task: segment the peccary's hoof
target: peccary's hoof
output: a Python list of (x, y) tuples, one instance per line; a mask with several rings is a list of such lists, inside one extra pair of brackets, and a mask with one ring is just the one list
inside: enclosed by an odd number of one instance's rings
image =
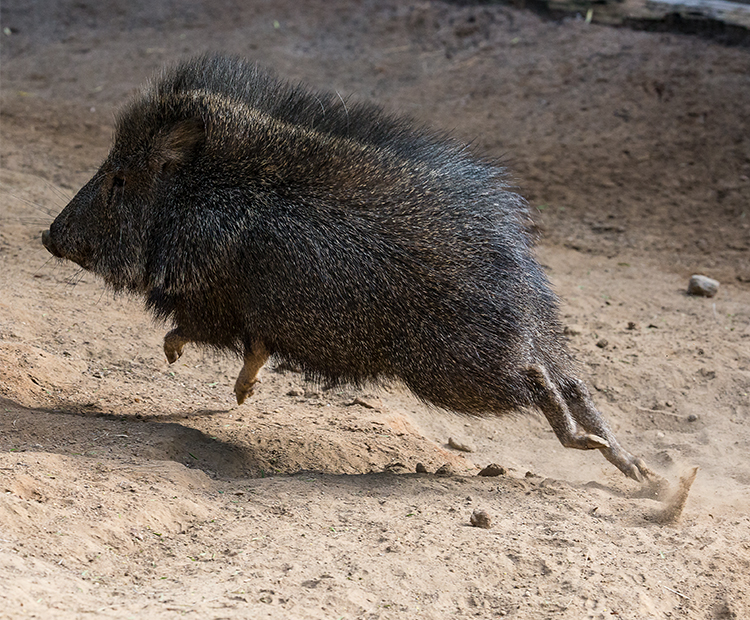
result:
[(605, 439), (597, 435), (589, 433), (581, 434), (571, 435), (562, 442), (565, 447), (586, 450), (598, 449), (605, 450), (610, 448), (610, 443)]
[(639, 458), (634, 458), (631, 466), (632, 472), (631, 477), (640, 482), (649, 482), (652, 486), (657, 487), (665, 485), (668, 487), (668, 482), (662, 477), (647, 466), (643, 459)]
[(240, 385), (239, 380), (236, 384), (234, 389), (238, 406), (239, 405), (242, 405), (248, 397), (254, 395), (254, 388), (256, 384), (260, 380), (255, 380), (248, 384)]
[(173, 350), (167, 350), (166, 345), (165, 346), (165, 353), (169, 364), (172, 364), (178, 360), (181, 354), (181, 353), (178, 352)]
[(596, 435), (591, 434), (587, 434), (584, 438), (587, 444), (587, 449), (596, 449), (609, 448), (610, 446), (608, 441)]
[(163, 348), (169, 364), (172, 364), (177, 361), (182, 354), (184, 345), (189, 341), (183, 337), (176, 328), (165, 335)]
[(255, 390), (251, 389), (247, 391), (236, 391), (236, 400), (238, 405), (242, 405), (248, 397), (254, 395), (254, 391)]
[(634, 480), (642, 483), (647, 482), (652, 483), (663, 479), (659, 475), (649, 468), (641, 458), (637, 458), (618, 446), (614, 449), (601, 449), (602, 454), (623, 473)]

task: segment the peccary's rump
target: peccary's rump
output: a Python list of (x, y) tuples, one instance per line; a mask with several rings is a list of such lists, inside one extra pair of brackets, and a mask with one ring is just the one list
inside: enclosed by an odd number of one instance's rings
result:
[(650, 473), (643, 463), (622, 449), (574, 373), (572, 361), (563, 342), (553, 293), (530, 248), (524, 201), (507, 187), (502, 169), (473, 155), (461, 144), (388, 115), (372, 105), (347, 103), (337, 95), (316, 93), (285, 83), (240, 60), (210, 55), (180, 65), (149, 85), (120, 115), (111, 152), (93, 179), (75, 197), (42, 236), (48, 250), (100, 275), (113, 288), (142, 294), (153, 313), (175, 325), (164, 341), (166, 354), (174, 362), (188, 341), (240, 352), (246, 361), (235, 387), (239, 403), (250, 394), (258, 371), (270, 354), (291, 361), (318, 378), (354, 384), (399, 378), (422, 400), (443, 408), (472, 414), (499, 413), (525, 406), (540, 407), (565, 446), (597, 449), (634, 479)]

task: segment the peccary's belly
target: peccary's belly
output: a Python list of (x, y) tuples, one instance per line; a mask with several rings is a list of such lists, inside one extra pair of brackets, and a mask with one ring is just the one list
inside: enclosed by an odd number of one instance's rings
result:
[(492, 318), (481, 314), (459, 318), (447, 312), (434, 314), (424, 309), (401, 316), (384, 316), (376, 312), (343, 312), (320, 315), (310, 313), (309, 309), (304, 315), (293, 317), (280, 313), (267, 317), (260, 328), (263, 341), (271, 352), (281, 358), (296, 363), (313, 376), (333, 382), (360, 384), (387, 379), (397, 379), (404, 382), (418, 397), (434, 405), (459, 412), (478, 414), (488, 411), (497, 413), (528, 404), (530, 399), (521, 371), (529, 362), (522, 329), (515, 330), (499, 323), (492, 325)]

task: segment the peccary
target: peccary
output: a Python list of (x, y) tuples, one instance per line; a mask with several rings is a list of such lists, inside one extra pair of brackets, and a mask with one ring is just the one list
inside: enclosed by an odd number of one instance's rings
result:
[(563, 340), (555, 295), (532, 252), (524, 200), (510, 190), (503, 169), (451, 139), (390, 116), (371, 104), (349, 104), (337, 95), (316, 93), (282, 81), (239, 59), (209, 54), (183, 63), (150, 84), (119, 114), (113, 148), (96, 175), (82, 188), (41, 237), (47, 250), (101, 276), (112, 289), (144, 295), (147, 309), (175, 326), (163, 341), (167, 360), (174, 363), (189, 341), (241, 354), (245, 362), (234, 387), (238, 404), (252, 394), (259, 370), (270, 356), (293, 363), (317, 380), (355, 384), (400, 379), (417, 397), (440, 408), (468, 414), (500, 414), (528, 406), (541, 409), (563, 446), (598, 450), (626, 475), (638, 480), (654, 475), (643, 462), (623, 449), (595, 407)]

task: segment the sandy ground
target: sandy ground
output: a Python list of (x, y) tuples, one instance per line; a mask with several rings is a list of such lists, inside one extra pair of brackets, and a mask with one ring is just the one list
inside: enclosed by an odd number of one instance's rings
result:
[[(3, 1), (0, 230), (0, 618), (261, 618), (296, 619), (591, 618), (750, 619), (750, 52), (680, 35), (614, 30), (573, 19), (555, 23), (510, 7), (432, 2), (142, 2)], [(170, 368), (160, 348), (165, 326), (153, 324), (138, 300), (115, 297), (90, 275), (48, 257), (39, 235), (107, 154), (115, 110), (161, 65), (206, 50), (224, 50), (258, 61), (292, 79), (368, 100), (451, 133), (509, 165), (540, 229), (539, 255), (561, 297), (570, 339), (595, 398), (625, 445), (674, 483), (694, 466), (701, 468), (680, 520), (666, 525), (658, 521), (665, 504), (622, 475), (596, 453), (565, 450), (538, 414), (477, 421), (427, 409), (398, 385), (376, 390), (327, 390), (286, 369), (267, 367), (254, 399), (238, 408), (231, 390), (240, 362), (191, 348)], [(684, 294), (692, 272), (720, 279), (719, 294), (710, 300)], [(469, 526), (470, 515), (479, 508), (491, 515), (491, 530)], [(498, 477), (478, 477), (479, 469), (494, 461), (506, 470)], [(474, 447), (470, 454), (448, 447), (448, 438)], [(433, 473), (450, 463), (452, 475)]]

